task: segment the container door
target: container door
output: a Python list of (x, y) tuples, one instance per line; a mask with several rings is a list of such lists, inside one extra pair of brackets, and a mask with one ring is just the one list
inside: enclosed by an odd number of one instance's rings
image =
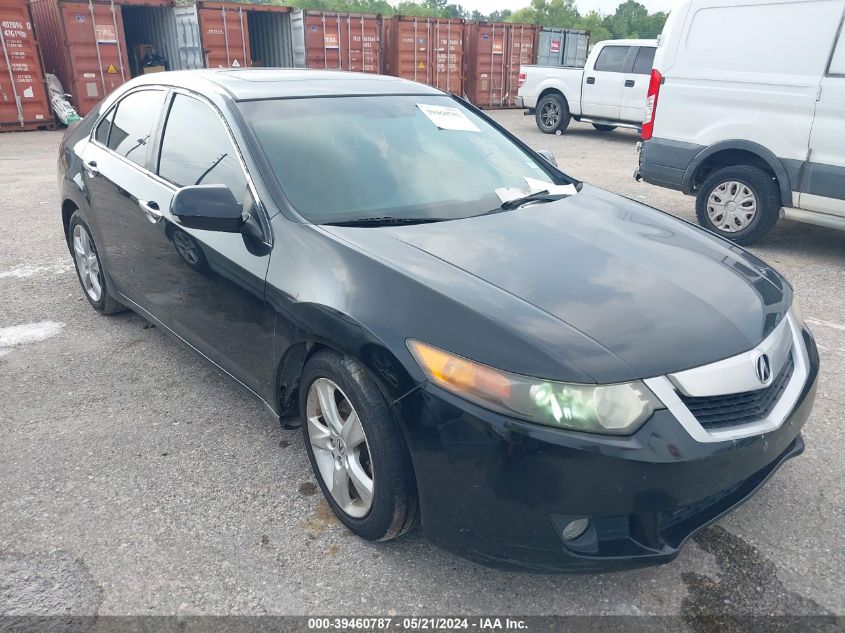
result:
[(242, 7), (235, 5), (228, 6), (223, 4), (206, 4), (198, 7), (198, 18), (206, 68), (216, 68), (247, 67), (251, 65), (251, 56), (249, 46), (249, 37), (247, 13)]
[(516, 24), (509, 26), (509, 48), (510, 54), (507, 80), (506, 97), (502, 106), (515, 107), (519, 86), (518, 82), (520, 67), (524, 65), (529, 65), (533, 63), (534, 55), (535, 29), (532, 25)]
[(382, 61), (381, 28), (381, 16), (369, 15), (361, 15), (359, 16), (352, 16), (349, 20), (348, 28), (350, 41), (349, 66), (348, 70), (366, 73), (381, 74), (383, 67)]
[(561, 31), (555, 31), (544, 29), (541, 33), (539, 42), (540, 46), (537, 62), (538, 65), (553, 66), (558, 66), (562, 64), (564, 45), (565, 47), (565, 33)]
[(450, 20), (442, 20), (438, 19), (429, 24), (431, 43), (429, 49), (431, 70), (429, 84), (448, 93), (463, 94), (463, 23)]
[(65, 29), (67, 49), (71, 64), (72, 84), (63, 88), (71, 94), (78, 113), (84, 117), (98, 102), (130, 78), (123, 29), (122, 15), (119, 6), (104, 4), (61, 3), (61, 13)]
[(828, 72), (822, 80), (810, 140), (810, 155), (805, 167), (798, 206), (803, 209), (845, 217), (845, 133), (845, 55), (845, 32), (840, 31), (839, 40), (830, 63)]
[(21, 0), (0, 4), (0, 88), (0, 129), (44, 126), (52, 125), (52, 116), (45, 86), (40, 58), (31, 23), (28, 5)]
[(622, 93), (620, 120), (633, 123), (641, 124), (645, 117), (645, 109), (648, 89), (656, 48), (650, 47), (639, 47), (633, 59), (632, 66), (625, 75)]
[(341, 30), (341, 20), (338, 15), (319, 12), (306, 12), (304, 37), (305, 41), (306, 63), (306, 68), (329, 69), (342, 69), (341, 48), (343, 41)]

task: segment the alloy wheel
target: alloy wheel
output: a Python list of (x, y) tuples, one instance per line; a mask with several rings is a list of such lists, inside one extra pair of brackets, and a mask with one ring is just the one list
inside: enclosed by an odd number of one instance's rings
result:
[(710, 193), (707, 203), (707, 211), (710, 221), (720, 230), (730, 233), (741, 231), (749, 226), (757, 215), (758, 203), (756, 195), (747, 185), (736, 181), (729, 181), (717, 185)]
[(72, 244), (76, 266), (84, 289), (91, 301), (98, 302), (102, 296), (102, 280), (99, 259), (88, 231), (80, 224), (75, 225), (72, 235)]
[(359, 518), (366, 516), (372, 506), (374, 490), (373, 468), (368, 442), (358, 414), (347, 397), (335, 383), (325, 378), (318, 378), (310, 386), (306, 403), (307, 432), (319, 474), (337, 505), (349, 516)]
[(173, 233), (174, 246), (181, 257), (190, 265), (195, 265), (200, 261), (196, 243), (188, 234), (178, 230)]
[(553, 102), (545, 103), (541, 110), (541, 119), (544, 125), (549, 129), (551, 129), (557, 126), (560, 119), (560, 110), (559, 105)]

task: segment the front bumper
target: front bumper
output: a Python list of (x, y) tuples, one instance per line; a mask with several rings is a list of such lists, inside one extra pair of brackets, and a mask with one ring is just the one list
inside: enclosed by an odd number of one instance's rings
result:
[[(801, 453), (804, 447), (800, 432), (814, 403), (819, 358), (810, 334), (805, 334), (809, 360), (809, 374), (798, 400), (782, 426), (768, 433), (722, 442), (703, 443), (695, 440), (668, 410), (659, 411), (636, 434), (626, 437), (598, 436), (543, 427), (491, 413), (429, 384), (399, 402), (417, 479), (423, 532), (431, 541), (462, 556), (491, 566), (544, 572), (603, 571), (671, 562), (689, 536), (747, 500), (786, 460)], [(565, 544), (559, 535), (566, 522), (583, 517), (591, 518), (590, 528), (584, 536)]]

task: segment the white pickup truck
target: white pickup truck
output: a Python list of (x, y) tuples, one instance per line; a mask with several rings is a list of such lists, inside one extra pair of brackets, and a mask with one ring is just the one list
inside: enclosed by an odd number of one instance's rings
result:
[(648, 86), (657, 44), (656, 40), (607, 40), (595, 45), (583, 69), (576, 68), (527, 65), (520, 68), (517, 107), (527, 108), (529, 114), (535, 114), (538, 128), (548, 134), (563, 133), (571, 119), (591, 123), (599, 131), (609, 132), (618, 127), (639, 129), (644, 121)]

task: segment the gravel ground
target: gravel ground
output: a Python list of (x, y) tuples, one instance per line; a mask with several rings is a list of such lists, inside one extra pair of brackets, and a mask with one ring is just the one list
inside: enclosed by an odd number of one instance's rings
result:
[[(259, 404), (182, 346), (131, 313), (109, 318), (98, 316), (84, 300), (63, 241), (56, 200), (56, 149), (61, 133), (37, 132), (0, 135), (0, 454), (0, 614), (385, 614), (389, 613), (638, 614), (845, 614), (845, 531), (843, 523), (843, 413), (845, 403), (845, 233), (783, 221), (754, 252), (782, 271), (794, 284), (819, 345), (823, 365), (816, 407), (806, 427), (806, 455), (790, 462), (745, 506), (690, 541), (676, 561), (663, 567), (608, 575), (554, 576), (506, 573), (477, 566), (433, 547), (417, 532), (390, 544), (370, 544), (350, 536), (332, 516), (314, 483), (298, 432), (283, 432)], [(636, 135), (624, 130), (605, 135), (576, 122), (563, 137), (543, 136), (520, 111), (494, 112), (494, 117), (537, 149), (551, 149), (566, 172), (692, 221), (694, 201), (680, 194), (633, 182)]]

